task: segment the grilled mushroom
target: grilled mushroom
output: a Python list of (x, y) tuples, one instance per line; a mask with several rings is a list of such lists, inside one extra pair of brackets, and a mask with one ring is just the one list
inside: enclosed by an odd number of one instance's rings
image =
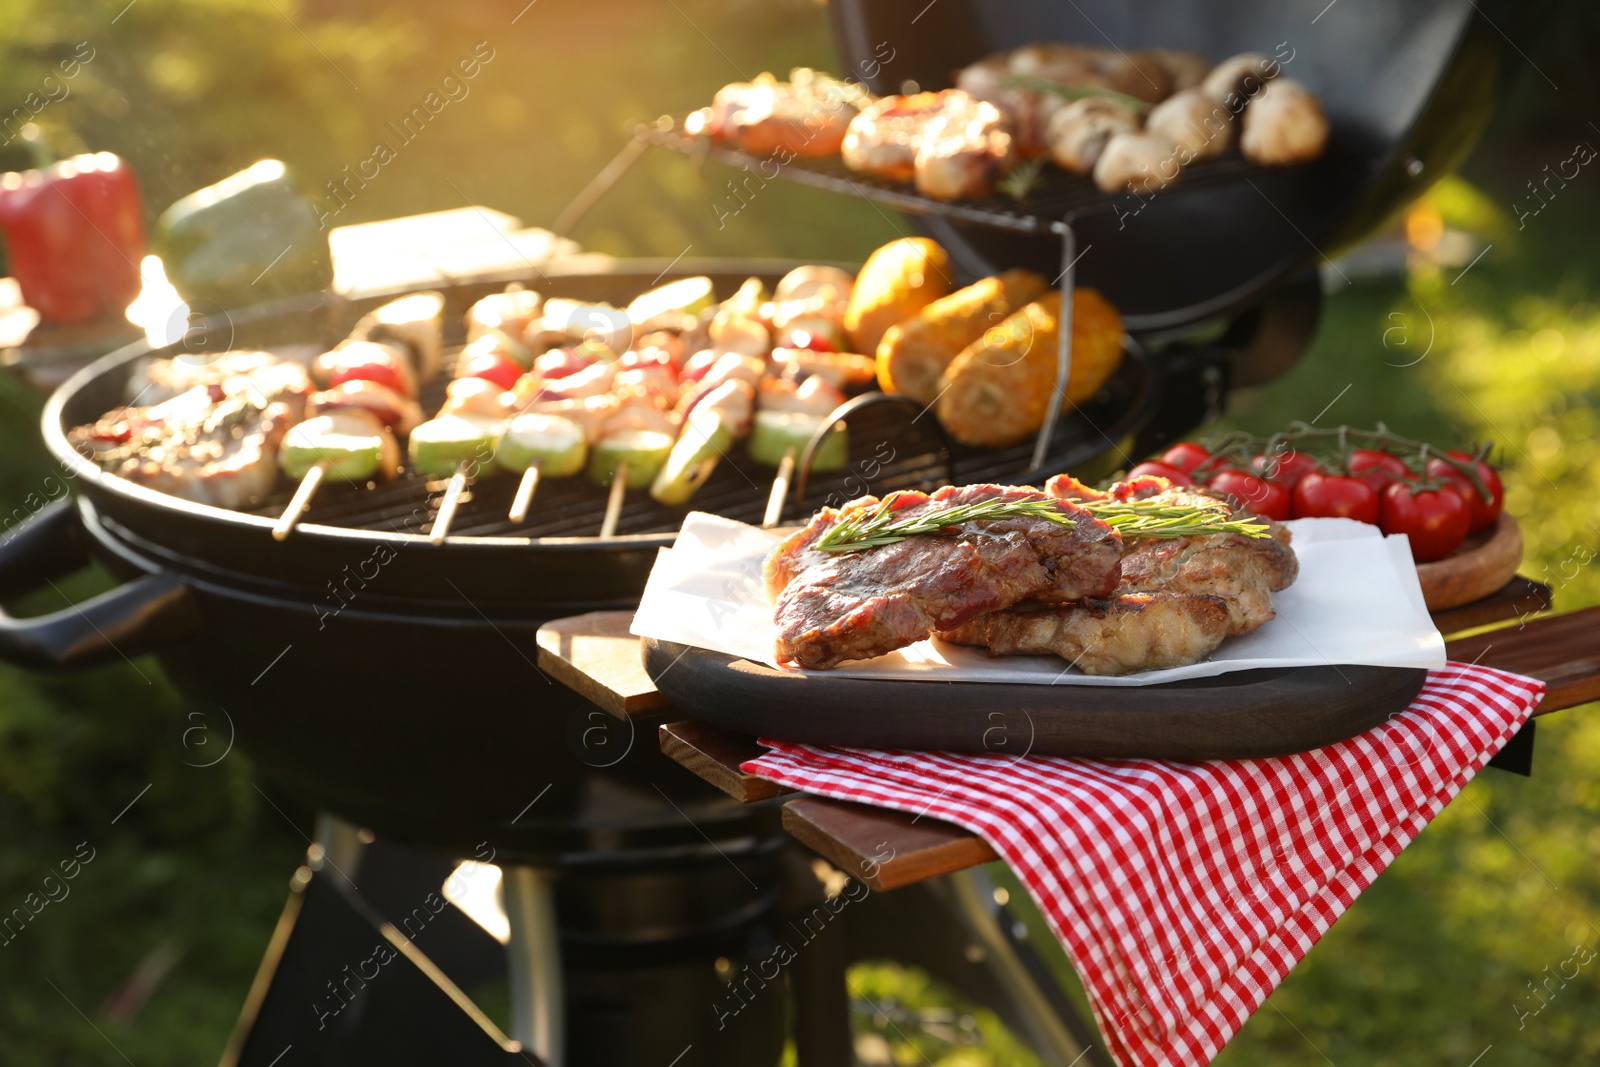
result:
[(1198, 90), (1193, 88), (1180, 91), (1151, 110), (1145, 126), (1150, 133), (1167, 138), (1180, 148), (1180, 159), (1185, 163), (1213, 158), (1226, 150), (1233, 138), (1232, 116), (1227, 109)]
[(1275, 59), (1260, 53), (1243, 53), (1225, 60), (1216, 66), (1200, 85), (1201, 91), (1236, 115), (1261, 92), (1266, 83), (1281, 74), (1281, 66)]
[(1105, 97), (1086, 97), (1075, 101), (1055, 112), (1049, 123), (1047, 143), (1052, 158), (1057, 164), (1070, 171), (1081, 174), (1091, 173), (1110, 139), (1116, 134), (1138, 131), (1139, 119), (1133, 109), (1122, 103)]
[(1264, 165), (1286, 165), (1304, 162), (1319, 157), (1325, 149), (1329, 133), (1328, 123), (1316, 98), (1304, 85), (1291, 79), (1281, 78), (1275, 80), (1253, 101), (1245, 112), (1240, 143), (1242, 154), (1252, 162)]
[(1166, 138), (1147, 131), (1120, 132), (1110, 138), (1095, 165), (1093, 175), (1096, 185), (1103, 191), (1109, 193), (1125, 188), (1136, 193), (1149, 192), (1166, 187), (1177, 181), (1181, 169), (1179, 148)]

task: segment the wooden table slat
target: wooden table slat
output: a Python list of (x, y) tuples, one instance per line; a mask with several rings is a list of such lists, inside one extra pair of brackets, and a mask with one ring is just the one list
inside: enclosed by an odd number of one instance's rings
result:
[(875, 890), (890, 889), (989, 862), (998, 858), (989, 845), (968, 831), (948, 823), (854, 803), (802, 795), (783, 804), (782, 825), (795, 838)]
[(541, 627), (536, 635), (539, 667), (609, 713), (624, 719), (668, 706), (643, 668), (638, 638), (629, 633), (633, 613), (625, 611), (604, 611), (554, 620)]
[(1534, 619), (1521, 626), (1504, 628), (1448, 642), (1445, 649), (1450, 660), (1488, 666), (1541, 679), (1547, 683), (1547, 694), (1534, 713), (1539, 716), (1600, 698), (1600, 605), (1576, 611)]
[(736, 800), (747, 803), (793, 792), (788, 788), (740, 770), (741, 763), (760, 756), (766, 751), (751, 737), (739, 734), (703, 722), (684, 721), (661, 725), (659, 729), (659, 744), (662, 752)]
[(1431, 613), (1432, 620), (1442, 634), (1450, 634), (1498, 622), (1513, 620), (1550, 610), (1552, 605), (1552, 591), (1548, 585), (1517, 575), (1499, 591), (1481, 600), (1457, 607)]

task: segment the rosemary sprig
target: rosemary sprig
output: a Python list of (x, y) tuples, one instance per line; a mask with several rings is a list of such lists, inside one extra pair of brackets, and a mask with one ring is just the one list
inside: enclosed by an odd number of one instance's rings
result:
[(1149, 109), (1151, 105), (1135, 97), (1105, 87), (1090, 85), (1068, 86), (1045, 79), (1022, 75), (1008, 75), (1001, 78), (1001, 83), (1007, 87), (1023, 89), (1062, 97), (1069, 100), (1074, 100), (1091, 97), (1099, 97), (1113, 100), (1141, 113)]
[(1042, 518), (1065, 527), (1075, 526), (1076, 522), (1057, 507), (1058, 502), (1052, 499), (1030, 499), (1022, 500), (998, 498), (924, 512), (898, 520), (894, 518), (893, 503), (900, 494), (892, 493), (882, 499), (875, 508), (855, 514), (828, 530), (812, 547), (826, 552), (852, 552), (885, 546), (919, 534), (932, 534), (948, 527), (972, 521), (1028, 517)]
[(1172, 537), (1233, 534), (1253, 538), (1269, 536), (1269, 527), (1266, 523), (1231, 519), (1227, 505), (1218, 500), (1215, 504), (1177, 505), (1148, 500), (1116, 501), (1109, 500), (1097, 501), (1074, 500), (1069, 502), (1083, 508), (1102, 521), (1116, 529), (1125, 537)]
[(811, 546), (819, 551), (845, 553), (862, 551), (893, 544), (919, 534), (934, 534), (953, 525), (975, 521), (993, 521), (1018, 517), (1041, 518), (1064, 527), (1074, 527), (1077, 522), (1057, 506), (1064, 502), (1080, 507), (1128, 537), (1169, 538), (1231, 533), (1253, 538), (1268, 536), (1267, 524), (1232, 520), (1225, 504), (1178, 505), (1156, 501), (1059, 501), (1052, 499), (994, 499), (923, 512), (896, 520), (893, 502), (899, 494), (890, 494), (871, 510), (859, 512), (829, 529)]
[(1045, 157), (1041, 156), (1020, 163), (995, 184), (999, 190), (1017, 201), (1024, 201), (1041, 180)]

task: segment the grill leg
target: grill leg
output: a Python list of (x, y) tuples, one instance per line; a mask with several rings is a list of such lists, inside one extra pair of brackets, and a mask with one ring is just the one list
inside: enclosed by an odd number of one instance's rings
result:
[(1010, 1000), (1025, 1030), (1024, 1036), (1045, 1063), (1058, 1067), (1111, 1067), (1110, 1057), (1096, 1045), (1097, 1035), (1080, 1017), (1042, 963), (1022, 939), (1006, 928), (1007, 912), (994, 900), (994, 883), (981, 868), (957, 872), (935, 883), (947, 896), (948, 904), (973, 945), (979, 946), (1003, 996)]
[(547, 874), (531, 867), (507, 866), (502, 869), (501, 893), (509, 927), (510, 990), (512, 1011), (511, 1035), (549, 1067), (564, 1067), (565, 1037), (564, 999), (559, 940), (552, 881)]

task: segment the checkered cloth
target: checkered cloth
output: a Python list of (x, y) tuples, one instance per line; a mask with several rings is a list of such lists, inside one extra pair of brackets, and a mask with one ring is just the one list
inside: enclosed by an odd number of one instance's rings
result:
[(1452, 663), (1431, 672), (1413, 704), (1360, 736), (1300, 755), (1271, 759), (1199, 762), (1081, 759), (842, 749), (764, 741), (773, 750), (742, 769), (801, 791), (926, 815), (965, 827), (987, 841), (1025, 883), (1084, 981), (1102, 1036), (1121, 1065), (1207, 1065), (1342, 912), (1521, 726), (1544, 693), (1541, 681), (1482, 667)]

